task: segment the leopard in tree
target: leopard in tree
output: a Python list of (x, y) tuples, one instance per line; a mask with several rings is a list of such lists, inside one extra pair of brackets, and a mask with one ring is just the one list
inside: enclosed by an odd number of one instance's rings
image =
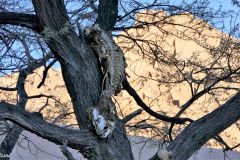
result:
[(84, 30), (84, 34), (89, 44), (99, 58), (103, 73), (102, 89), (99, 101), (95, 106), (91, 107), (90, 114), (90, 118), (97, 134), (102, 138), (107, 138), (113, 131), (115, 127), (116, 123), (116, 119), (115, 117), (116, 111), (114, 103), (112, 100), (112, 96), (121, 91), (121, 84), (125, 77), (125, 69), (126, 65), (123, 53), (120, 47), (113, 40), (111, 35), (100, 28), (98, 24), (96, 24), (92, 27), (87, 28)]

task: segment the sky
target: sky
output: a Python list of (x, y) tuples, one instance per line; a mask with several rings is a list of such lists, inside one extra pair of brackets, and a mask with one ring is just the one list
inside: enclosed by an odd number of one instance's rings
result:
[[(240, 23), (240, 17), (239, 13), (240, 11), (240, 7), (234, 6), (231, 2), (231, 0), (213, 0), (212, 2), (211, 0), (210, 7), (220, 6), (221, 5), (223, 10), (232, 10), (234, 12), (231, 17), (226, 18), (224, 24), (225, 22), (225, 29), (223, 30), (225, 33), (229, 33), (230, 29), (234, 24), (235, 23)], [(238, 0), (239, 1), (240, 3), (240, 0)], [(219, 27), (221, 27), (220, 25)], [(239, 36), (238, 38), (240, 38)]]
[[(238, 14), (240, 11), (240, 7), (234, 6), (232, 5), (231, 0), (209, 0), (210, 2), (210, 7), (214, 8), (212, 9), (217, 9), (221, 6), (222, 6), (222, 10), (228, 11), (226, 10), (231, 10), (235, 13), (230, 16), (224, 19), (224, 29), (222, 23), (217, 24), (215, 27), (216, 27), (222, 31), (228, 34), (230, 34), (229, 33), (231, 29), (234, 24), (234, 22), (239, 23), (240, 23), (240, 16)], [(169, 0), (171, 4), (176, 4), (182, 1), (180, 0)], [(146, 2), (150, 3), (155, 0), (138, 0), (138, 2)], [(189, 3), (194, 0), (185, 0), (185, 2), (189, 2)], [(55, 68), (59, 68), (59, 64), (57, 64), (56, 63)], [(240, 33), (239, 35), (235, 35), (235, 37), (240, 38)], [(200, 0), (197, 2), (202, 1)], [(240, 3), (240, 0), (238, 0), (239, 1)]]
[[(224, 29), (222, 23), (217, 24), (215, 27), (216, 27), (224, 32), (228, 34), (233, 25), (233, 22), (236, 21), (238, 23), (240, 23), (240, 15), (237, 14), (240, 12), (240, 7), (235, 6), (232, 4), (232, 0), (209, 0), (210, 4), (209, 7), (214, 8), (212, 9), (217, 10), (221, 5), (221, 7), (223, 11), (227, 11), (231, 10), (235, 13), (232, 14), (232, 18), (231, 16), (224, 18)], [(169, 0), (169, 3), (172, 4), (178, 4), (182, 2), (182, 0)], [(138, 0), (138, 2), (145, 2), (150, 3), (154, 1), (155, 0)], [(195, 0), (185, 0), (185, 2), (189, 2), (190, 3), (194, 1)], [(198, 2), (202, 1), (203, 0), (199, 0)], [(239, 1), (240, 4), (240, 0), (235, 0), (238, 1)], [(239, 37), (240, 39), (240, 36)]]
[[(237, 7), (232, 5), (231, 0), (210, 0), (210, 7), (217, 10), (220, 6), (222, 6), (222, 10), (226, 11), (231, 10), (234, 12), (235, 12), (232, 17), (228, 17), (224, 19), (224, 27), (221, 22), (214, 27), (216, 27), (223, 32), (227, 34), (229, 34), (231, 29), (233, 25), (233, 21), (237, 21), (235, 22), (240, 23), (240, 15), (237, 15), (238, 12), (240, 12), (240, 8)], [(150, 3), (155, 0), (138, 0), (138, 2), (145, 2)], [(176, 4), (180, 1), (178, 0), (170, 0), (170, 3), (175, 4)], [(58, 68), (60, 67), (59, 63), (56, 63), (54, 66), (54, 68)], [(186, 0), (186, 2), (188, 1), (190, 2), (194, 0)], [(236, 37), (240, 38), (240, 34), (239, 36), (235, 35)]]

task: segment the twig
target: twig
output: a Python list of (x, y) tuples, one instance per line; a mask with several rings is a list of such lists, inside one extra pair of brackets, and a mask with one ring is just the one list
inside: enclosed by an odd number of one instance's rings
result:
[(43, 72), (43, 77), (41, 81), (37, 87), (38, 88), (40, 88), (44, 83), (49, 69), (54, 65), (57, 60), (58, 59), (54, 59), (45, 69)]
[(125, 124), (131, 120), (135, 117), (141, 114), (143, 110), (141, 109), (139, 109), (129, 114), (122, 119), (122, 122)]
[(156, 118), (163, 121), (170, 122), (178, 124), (184, 124), (186, 122), (192, 122), (193, 120), (189, 118), (179, 118), (166, 116), (158, 113), (154, 111), (148, 106), (145, 104), (137, 93), (131, 86), (127, 80), (126, 78), (123, 82), (123, 87), (134, 99), (138, 105), (144, 109), (147, 113)]

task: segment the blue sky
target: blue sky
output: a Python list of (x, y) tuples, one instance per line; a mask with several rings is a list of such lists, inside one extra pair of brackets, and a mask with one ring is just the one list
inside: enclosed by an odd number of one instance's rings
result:
[[(232, 10), (232, 16), (230, 16), (226, 18), (223, 19), (224, 25), (224, 29), (222, 23), (218, 23), (215, 27), (216, 27), (224, 32), (228, 34), (233, 26), (234, 20), (236, 23), (240, 23), (240, 16), (238, 14), (239, 10), (240, 12), (240, 7), (235, 6), (232, 4), (232, 0), (209, 0), (210, 4), (210, 6), (208, 6), (214, 10), (218, 10), (221, 5), (222, 11), (227, 11)], [(174, 5), (179, 4), (183, 1), (181, 0), (169, 0), (169, 3)], [(154, 1), (155, 0), (138, 0), (138, 2), (145, 2), (150, 3)], [(185, 0), (184, 2), (190, 3), (194, 1), (195, 0)], [(201, 0), (197, 1), (200, 2)], [(240, 0), (236, 0), (239, 1), (240, 3)], [(239, 39), (240, 37), (240, 36), (238, 37)], [(163, 1), (164, 3), (164, 0)]]
[[(232, 17), (228, 16), (230, 17), (224, 19), (224, 24), (224, 28), (222, 28), (223, 26), (220, 22), (218, 26), (214, 26), (216, 27), (224, 32), (228, 34), (229, 33), (231, 28), (233, 24), (233, 22), (231, 22), (236, 20), (237, 23), (240, 23), (240, 16), (237, 16), (237, 14), (240, 10), (240, 8), (237, 7), (232, 5), (231, 0), (210, 0), (210, 7), (217, 10), (220, 6), (222, 6), (222, 10), (229, 11), (227, 10), (232, 10), (234, 12)], [(182, 1), (180, 0), (173, 0), (169, 2), (172, 4), (176, 4)], [(138, 0), (138, 2), (145, 2), (150, 3), (154, 0)], [(59, 68), (59, 64), (58, 63), (53, 67), (58, 68)], [(187, 0), (185, 1), (190, 3), (193, 0)]]
[[(240, 16), (238, 14), (240, 10), (240, 7), (234, 6), (232, 5), (231, 0), (210, 0), (210, 7), (217, 10), (220, 6), (222, 6), (222, 10), (229, 11), (227, 10), (232, 10), (233, 12), (232, 16), (230, 16), (226, 18), (223, 20), (225, 29), (221, 27), (223, 27), (222, 23), (219, 23), (216, 27), (224, 32), (228, 34), (230, 31), (230, 30), (234, 24), (234, 22), (239, 23), (240, 23)], [(169, 0), (170, 2), (170, 4), (177, 4), (183, 1), (179, 0)], [(145, 2), (150, 3), (155, 0), (138, 0), (138, 2)], [(55, 64), (55, 68), (59, 68), (59, 63)], [(192, 3), (190, 2), (194, 0), (185, 0), (185, 2), (187, 2)], [(234, 35), (238, 38), (240, 38), (240, 34), (238, 35)]]
[(221, 5), (223, 10), (232, 10), (234, 12), (231, 17), (226, 18), (224, 19), (225, 29), (223, 31), (227, 33), (229, 33), (231, 26), (232, 28), (235, 22), (235, 24), (238, 23), (239, 25), (240, 21), (240, 17), (239, 13), (240, 11), (240, 7), (234, 6), (231, 2), (231, 0), (213, 0), (212, 2), (211, 0), (210, 7), (216, 8), (214, 7), (219, 6)]

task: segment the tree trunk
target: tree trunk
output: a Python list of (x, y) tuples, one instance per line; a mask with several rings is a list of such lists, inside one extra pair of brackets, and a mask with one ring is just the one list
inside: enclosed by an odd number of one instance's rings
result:
[[(51, 50), (60, 62), (65, 83), (73, 104), (73, 108), (80, 128), (83, 129), (89, 127), (90, 122), (87, 115), (88, 108), (92, 106), (98, 102), (101, 89), (101, 74), (99, 66), (98, 59), (86, 43), (84, 37), (79, 37), (75, 32), (71, 26), (67, 15), (63, 0), (33, 0), (34, 7), (42, 29), (42, 33), (45, 38), (48, 45)], [(92, 153), (83, 153), (83, 155), (89, 159), (109, 160), (120, 159), (133, 159), (130, 144), (125, 132), (124, 125), (118, 120), (116, 128), (112, 135), (107, 139), (98, 139), (98, 144)]]

